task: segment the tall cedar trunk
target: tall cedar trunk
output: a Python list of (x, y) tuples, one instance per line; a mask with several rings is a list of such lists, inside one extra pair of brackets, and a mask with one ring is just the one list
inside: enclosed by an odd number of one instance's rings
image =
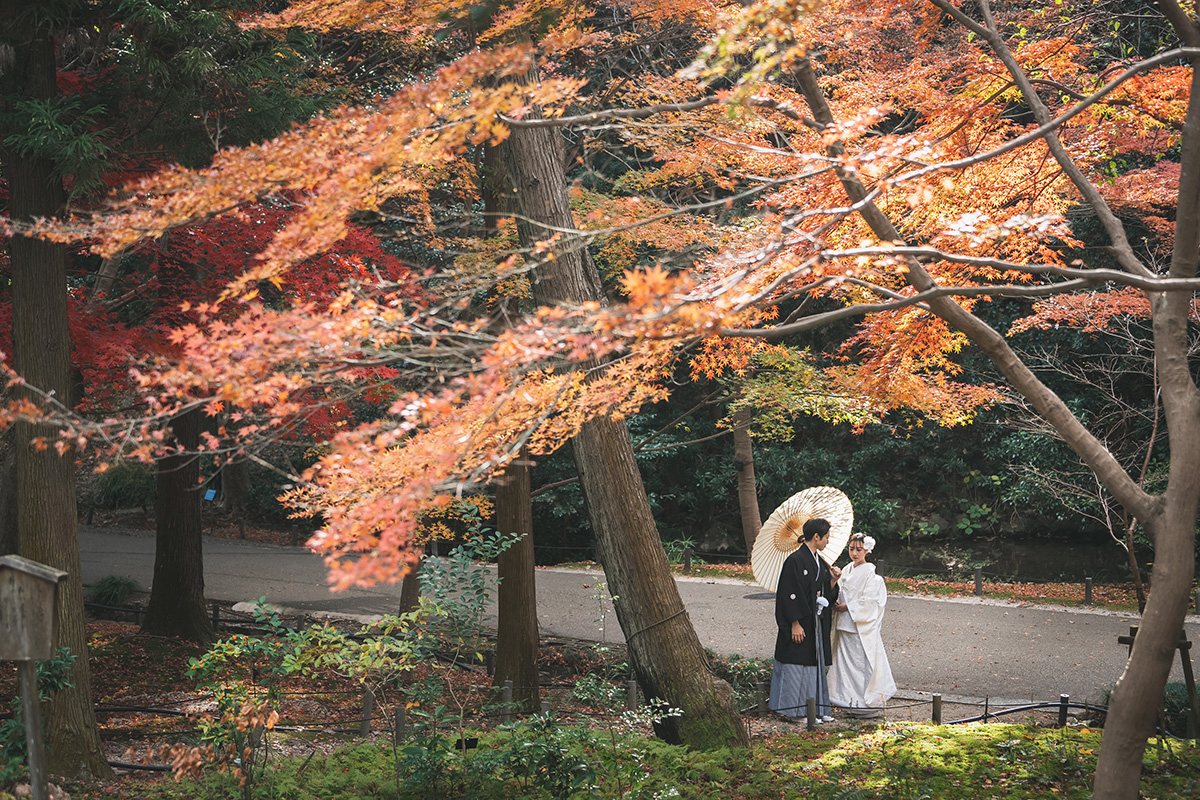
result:
[(155, 561), (151, 593), (142, 627), (144, 633), (177, 637), (204, 645), (210, 644), (214, 638), (213, 626), (205, 608), (202, 549), (201, 498), (199, 487), (199, 464), (195, 454), (199, 443), (199, 410), (191, 410), (175, 418), (172, 423), (175, 440), (187, 452), (161, 459), (158, 463), (155, 510), (156, 522)]
[[(58, 588), (58, 647), (67, 647), (77, 657), (69, 678), (71, 686), (58, 693), (49, 704), (45, 720), (48, 771), (56, 774), (81, 778), (110, 777), (111, 772), (102, 751), (93, 709), (84, 614), (76, 509), (74, 458), (70, 450), (62, 456), (52, 447), (38, 450), (27, 445), (32, 437), (57, 438), (54, 430), (21, 424), (16, 431), (16, 498), (19, 553), (68, 573)], [(14, 235), (9, 248), (12, 282), (14, 367), (30, 386), (52, 392), (65, 403), (70, 393), (70, 348), (67, 312), (66, 248), (61, 246)], [(54, 45), (51, 30), (31, 23), (33, 3), (7, 7), (10, 19), (0, 19), (16, 53), (9, 74), (4, 76), (2, 92), (46, 100), (57, 94)], [(62, 184), (51, 162), (6, 151), (0, 157), (8, 183), (10, 217), (15, 221), (61, 214), (65, 200)]]
[[(1143, 752), (1156, 720), (1185, 615), (1194, 573), (1194, 545), (1200, 489), (1200, 396), (1189, 367), (1187, 333), (1190, 296), (1180, 292), (1150, 294), (1155, 346), (1171, 455), (1167, 490), (1159, 497), (1148, 496), (1052, 390), (1045, 386), (1010, 348), (1003, 336), (948, 297), (931, 299), (930, 310), (969, 337), (1093, 471), (1132, 516), (1142, 520), (1154, 543), (1156, 559), (1151, 589), (1127, 666), (1112, 692), (1092, 795), (1100, 800), (1133, 800), (1138, 797)], [(1188, 112), (1184, 127), (1176, 239), (1169, 277), (1196, 277), (1200, 223), (1200, 71), (1194, 70)], [(885, 242), (904, 243), (899, 231), (872, 201), (858, 178), (844, 169), (835, 168), (846, 192), (876, 236)], [(798, 64), (796, 76), (815, 120), (825, 127), (833, 123), (832, 113), (807, 58)], [(1003, 60), (1043, 124), (1048, 115), (1031, 85), (996, 33), (975, 27)], [(937, 284), (917, 259), (905, 259), (908, 282), (919, 291), (931, 290)], [(1069, 173), (1074, 169), (1053, 132), (1045, 137), (1050, 150)], [(970, 24), (957, 8), (936, 0), (940, 8)], [(834, 159), (841, 155), (840, 145), (829, 148)], [(1092, 209), (1108, 209), (1096, 200)], [(1121, 232), (1116, 220), (1110, 234)]]
[(15, 432), (11, 429), (0, 436), (0, 556), (18, 553), (18, 548), (16, 467), (17, 459), (15, 445)]
[[(624, 421), (601, 417), (586, 423), (571, 443), (585, 501), (610, 592), (616, 597), (615, 610), (627, 642), (630, 661), (645, 696), (659, 698), (682, 710), (682, 716), (664, 719), (655, 729), (663, 739), (702, 749), (748, 745), (748, 734), (735, 706), (730, 686), (715, 676), (683, 605), (658, 534)], [(575, 227), (566, 190), (561, 139), (554, 129), (516, 128), (504, 144), (505, 162), (514, 191), (512, 207), (522, 215), (517, 224), (524, 246), (549, 237), (549, 231), (531, 225), (531, 220), (559, 230)], [(538, 269), (534, 291), (539, 302), (605, 302), (598, 275), (586, 250), (576, 245), (560, 247), (554, 260)]]
[(497, 601), (498, 613), (495, 684), (500, 686), (509, 679), (514, 683), (513, 699), (525, 709), (536, 710), (540, 705), (539, 675), (537, 668), (539, 641), (536, 598), (534, 549), (533, 544), (530, 468), (522, 453), (522, 458), (508, 467), (496, 482), (496, 504), (497, 530), (502, 534), (521, 534), (521, 539), (498, 557), (499, 584)]
[(747, 553), (751, 552), (762, 523), (757, 496), (753, 451), (750, 433), (751, 413), (749, 409), (742, 409), (735, 414), (733, 434), (734, 446), (734, 461), (737, 475), (738, 498), (743, 534), (747, 549)]
[[(522, 451), (521, 456), (497, 481), (496, 498), (497, 529), (502, 533), (520, 533), (522, 538), (498, 558), (498, 620), (495, 683), (499, 685), (510, 679), (514, 685), (514, 699), (527, 709), (534, 710), (540, 707), (539, 676), (537, 666), (539, 651), (539, 632), (537, 614), (535, 564), (532, 523), (531, 474), (527, 452)], [(507, 183), (502, 152), (500, 146), (484, 145), (481, 193), (484, 200), (483, 230), (487, 237), (495, 234), (500, 213), (504, 210)], [(501, 319), (508, 319), (511, 303), (505, 297), (501, 303)]]
[(221, 489), (224, 511), (236, 518), (244, 517), (246, 509), (251, 485), (248, 462), (243, 459), (224, 464), (221, 468)]

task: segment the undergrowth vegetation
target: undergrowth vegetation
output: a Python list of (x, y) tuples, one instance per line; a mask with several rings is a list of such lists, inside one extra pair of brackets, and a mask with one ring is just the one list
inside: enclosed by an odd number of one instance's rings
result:
[[(524, 798), (554, 800), (581, 798), (736, 798), (746, 800), (774, 798), (906, 800), (911, 799), (1041, 800), (1089, 797), (1101, 732), (1076, 728), (1056, 729), (992, 723), (952, 726), (900, 723), (873, 728), (780, 735), (756, 741), (750, 751), (695, 752), (665, 743), (635, 730), (644, 719), (597, 728), (567, 719), (540, 715), (479, 735), (477, 748), (460, 750), (451, 736), (419, 737), (397, 744), (387, 739), (271, 762), (246, 791), (246, 797), (297, 800), (459, 798)], [(1200, 796), (1200, 749), (1193, 743), (1153, 739), (1144, 760), (1141, 796), (1148, 799), (1179, 800)], [(195, 781), (139, 781), (137, 787), (86, 793), (96, 800), (133, 796), (165, 800), (231, 797), (247, 789), (228, 773), (210, 773)]]
[[(193, 716), (168, 728), (159, 719), (102, 720), (105, 738), (133, 742), (124, 759), (171, 765), (174, 775), (131, 772), (114, 783), (68, 786), (72, 796), (95, 800), (240, 798), (247, 800), (526, 798), (564, 800), (591, 798), (764, 800), (772, 798), (907, 800), (911, 798), (1004, 800), (1090, 797), (1101, 731), (994, 723), (941, 726), (899, 722), (806, 732), (777, 718), (753, 721), (751, 749), (693, 752), (653, 737), (654, 723), (680, 712), (651, 698), (629, 711), (626, 685), (631, 673), (622, 648), (601, 643), (573, 648), (545, 646), (538, 669), (561, 689), (552, 711), (529, 715), (504, 704), (482, 671), (482, 613), (495, 586), (479, 561), (493, 558), (509, 541), (479, 530), (470, 543), (422, 570), (424, 597), (419, 610), (353, 631), (326, 624), (297, 630), (260, 602), (257, 634), (233, 633), (201, 654), (159, 637), (123, 633), (116, 623), (98, 623), (92, 633), (90, 657), (102, 680), (128, 665), (139, 679), (116, 678), (131, 696), (186, 691)], [(1141, 797), (1166, 799), (1200, 797), (1200, 749), (1195, 742), (1153, 739), (1144, 759)], [(770, 662), (709, 654), (713, 669), (734, 687), (741, 707), (753, 706), (758, 687), (770, 676)], [(322, 691), (344, 705), (323, 707), (327, 719), (353, 717), (368, 692), (376, 706), (376, 722), (366, 740), (296, 713)], [(21, 772), (16, 723), (10, 720), (6, 749), (10, 766), (0, 782), (0, 800), (6, 800)], [(116, 705), (130, 704), (128, 697), (115, 698), (102, 684), (97, 695)], [(10, 676), (0, 675), (0, 691), (9, 687)]]

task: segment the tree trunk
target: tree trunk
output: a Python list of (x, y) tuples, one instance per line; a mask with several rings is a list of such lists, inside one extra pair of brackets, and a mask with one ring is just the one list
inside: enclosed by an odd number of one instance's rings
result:
[(15, 433), (11, 429), (0, 436), (0, 556), (19, 553), (17, 519), (17, 459), (15, 445)]
[(745, 540), (747, 553), (751, 552), (762, 523), (757, 496), (753, 452), (750, 431), (751, 414), (750, 409), (742, 409), (736, 413), (734, 420), (735, 426), (733, 430), (735, 467), (737, 471), (738, 496), (743, 535)]
[[(70, 686), (58, 693), (48, 705), (44, 723), (48, 771), (60, 775), (83, 779), (106, 778), (112, 774), (102, 752), (93, 706), (84, 615), (75, 495), (75, 460), (71, 449), (61, 456), (54, 447), (39, 449), (29, 446), (31, 437), (58, 438), (54, 429), (20, 424), (15, 432), (18, 546), (20, 554), (68, 573), (57, 589), (57, 647), (67, 647), (77, 658), (69, 676)], [(66, 403), (70, 390), (70, 348), (67, 312), (66, 247), (15, 235), (9, 245), (12, 282), (14, 367), (30, 386), (49, 392)], [(54, 41), (51, 30), (34, 22), (36, 3), (10, 4), (0, 19), (15, 56), (0, 85), (1, 92), (46, 100), (57, 95)], [(0, 157), (9, 190), (9, 212), (13, 222), (62, 214), (66, 196), (52, 163), (7, 150)]]
[(398, 614), (404, 614), (414, 611), (419, 607), (420, 589), (420, 575), (424, 557), (422, 552), (411, 570), (402, 580)]
[(497, 599), (498, 615), (496, 661), (494, 684), (500, 686), (507, 680), (514, 681), (513, 699), (526, 710), (537, 710), (540, 706), (539, 675), (537, 665), (539, 646), (532, 519), (530, 467), (522, 454), (522, 460), (509, 466), (496, 482), (497, 531), (503, 535), (520, 534), (522, 538), (498, 557), (499, 586)]
[(88, 306), (94, 306), (107, 302), (118, 273), (124, 253), (108, 258), (103, 259), (100, 268), (97, 273), (93, 290), (88, 300)]
[(251, 484), (249, 470), (249, 462), (242, 460), (238, 460), (222, 465), (220, 471), (220, 485), (223, 501), (223, 509), (236, 520), (245, 516)]
[(155, 563), (150, 597), (141, 632), (177, 637), (203, 645), (211, 644), (214, 639), (214, 630), (205, 606), (202, 549), (201, 498), (199, 487), (199, 466), (196, 452), (199, 442), (199, 410), (190, 410), (176, 417), (172, 423), (175, 441), (187, 452), (160, 459), (157, 474)]
[[(659, 698), (682, 710), (682, 717), (668, 717), (655, 726), (663, 739), (701, 749), (748, 745), (748, 736), (733, 700), (731, 687), (715, 676), (683, 605), (658, 534), (624, 422), (601, 417), (586, 423), (571, 443), (601, 563), (628, 646), (629, 659), (646, 698)], [(535, 223), (558, 229), (575, 228), (565, 185), (562, 143), (558, 132), (551, 129), (515, 128), (504, 144), (505, 163), (514, 188), (512, 207), (522, 215), (517, 224), (524, 246), (549, 237), (550, 233)], [(534, 293), (538, 302), (605, 302), (598, 275), (586, 250), (577, 241), (559, 246), (554, 259), (537, 269)]]

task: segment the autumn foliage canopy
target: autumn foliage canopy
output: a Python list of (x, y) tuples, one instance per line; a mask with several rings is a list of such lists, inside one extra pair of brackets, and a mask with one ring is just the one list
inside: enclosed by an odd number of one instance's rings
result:
[[(689, 2), (456, 4), (305, 0), (276, 15), (240, 19), (258, 30), (368, 31), (415, 55), (413, 73), (390, 95), (335, 109), (266, 142), (222, 150), (202, 169), (172, 165), (124, 185), (104, 203), (21, 231), (75, 243), (101, 258), (141, 251), (153, 266), (159, 301), (139, 328), (113, 324), (103, 311), (75, 309), (77, 358), (88, 386), (118, 374), (110, 399), (95, 395), (88, 412), (137, 396), (137, 413), (91, 413), (71, 418), (62, 438), (116, 456), (153, 458), (171, 447), (162, 427), (183, 408), (201, 407), (215, 422), (200, 449), (224, 458), (239, 457), (280, 436), (311, 435), (323, 453), (287, 496), (295, 510), (324, 520), (311, 545), (329, 556), (340, 584), (401, 577), (422, 511), (484, 484), (520, 452), (548, 453), (595, 415), (623, 416), (666, 396), (672, 375), (736, 384), (737, 407), (816, 414), (862, 426), (903, 408), (953, 426), (1007, 396), (1004, 387), (964, 381), (955, 356), (968, 340), (927, 305), (942, 296), (983, 317), (995, 296), (1033, 298), (1014, 331), (1061, 324), (1102, 331), (1110, 318), (1150, 312), (1134, 271), (1097, 244), (1095, 229), (1073, 218), (1085, 197), (1051, 149), (1064, 149), (1116, 216), (1137, 221), (1145, 263), (1164, 259), (1173, 245), (1172, 199), (1180, 168), (1171, 158), (1186, 112), (1192, 71), (1167, 53), (1142, 57), (1086, 2), (1010, 4), (1001, 23), (1006, 54), (999, 56), (941, 2)], [(522, 249), (503, 210), (483, 218), (491, 179), (484, 156), (522, 125), (561, 128), (576, 229), (545, 231), (541, 242)], [(589, 248), (613, 303), (537, 307), (529, 298), (538, 267), (565, 249)], [(789, 346), (787, 337), (832, 322), (848, 326), (839, 346), (823, 354)], [(1039, 124), (1004, 58), (1023, 70), (1055, 117)], [(869, 202), (896, 224), (885, 237), (861, 212)], [(9, 413), (70, 415), (68, 408), (24, 403)], [(909, 260), (919, 261), (934, 286), (916, 287)], [(376, 411), (351, 421), (348, 405), (365, 399)], [(812, 91), (824, 98), (826, 120), (814, 111)]]

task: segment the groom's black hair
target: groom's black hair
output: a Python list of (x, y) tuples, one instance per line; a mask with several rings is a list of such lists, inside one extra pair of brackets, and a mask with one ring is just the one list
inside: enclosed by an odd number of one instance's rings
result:
[(806, 521), (803, 526), (802, 531), (804, 541), (810, 541), (815, 538), (824, 536), (830, 530), (831, 526), (829, 522), (822, 518), (814, 518)]

